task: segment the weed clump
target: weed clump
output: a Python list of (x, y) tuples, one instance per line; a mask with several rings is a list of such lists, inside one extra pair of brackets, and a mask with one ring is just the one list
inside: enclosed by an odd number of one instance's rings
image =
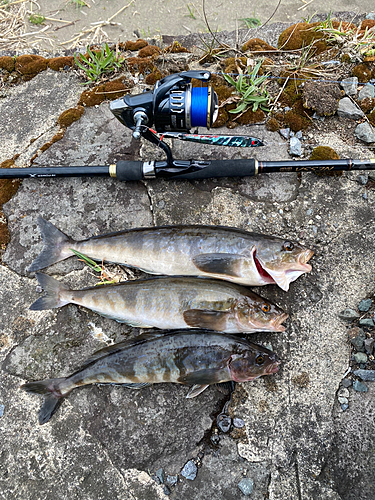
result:
[(174, 41), (170, 46), (166, 47), (165, 52), (168, 53), (186, 53), (190, 52), (187, 48), (183, 47), (178, 41)]

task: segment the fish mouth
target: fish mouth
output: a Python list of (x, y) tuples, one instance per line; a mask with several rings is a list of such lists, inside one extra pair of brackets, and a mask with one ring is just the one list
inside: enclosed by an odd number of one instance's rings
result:
[(314, 251), (309, 249), (307, 249), (299, 256), (298, 263), (300, 267), (300, 268), (306, 272), (310, 272), (312, 268), (312, 267), (308, 262), (312, 257), (314, 255)]
[(286, 328), (282, 323), (290, 316), (286, 313), (282, 313), (275, 321), (274, 324), (276, 333), (277, 332), (284, 332)]
[(280, 361), (276, 361), (274, 362), (268, 366), (266, 370), (266, 374), (273, 374), (278, 372), (279, 371), (279, 367)]
[(268, 272), (262, 264), (262, 262), (257, 258), (256, 254), (256, 250), (254, 250), (253, 255), (253, 260), (259, 275), (266, 283), (275, 283), (274, 279)]

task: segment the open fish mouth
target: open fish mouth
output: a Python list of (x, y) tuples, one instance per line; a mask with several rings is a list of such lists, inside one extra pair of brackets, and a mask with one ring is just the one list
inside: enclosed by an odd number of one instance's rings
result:
[(282, 313), (280, 317), (278, 317), (274, 324), (275, 326), (275, 331), (282, 332), (284, 332), (286, 328), (285, 327), (282, 323), (290, 316), (286, 313)]
[(280, 361), (276, 361), (274, 362), (268, 366), (266, 370), (266, 374), (270, 374), (277, 373), (279, 371), (279, 367)]
[(259, 275), (265, 282), (270, 283), (275, 283), (274, 279), (268, 272), (257, 257), (256, 254), (256, 249), (254, 249), (253, 256), (254, 263), (258, 272)]

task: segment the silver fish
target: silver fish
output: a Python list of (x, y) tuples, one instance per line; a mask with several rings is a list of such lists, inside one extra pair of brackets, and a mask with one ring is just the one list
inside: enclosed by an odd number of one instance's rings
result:
[(216, 280), (188, 277), (155, 277), (144, 280), (128, 281), (120, 284), (88, 288), (80, 290), (71, 290), (50, 276), (40, 273), (36, 273), (39, 284), (46, 291), (46, 295), (40, 298), (30, 306), (30, 310), (41, 310), (59, 307), (71, 303), (83, 306), (103, 316), (134, 326), (146, 328), (155, 327), (162, 329), (202, 328), (229, 333), (264, 331), (282, 332), (286, 329), (282, 324), (289, 316), (276, 306), (244, 287), (234, 284)]
[(66, 235), (49, 222), (39, 216), (38, 223), (45, 247), (29, 268), (30, 272), (39, 270), (74, 255), (72, 249), (98, 261), (107, 261), (141, 269), (147, 273), (180, 276), (195, 276), (216, 278), (250, 286), (258, 286), (275, 283), (285, 291), (289, 290), (289, 284), (303, 274), (311, 271), (311, 265), (307, 263), (313, 255), (313, 251), (289, 240), (248, 232), (233, 228), (216, 226), (173, 226), (133, 229), (95, 237), (77, 242)]
[(166, 333), (142, 335), (130, 340), (110, 346), (95, 353), (86, 361), (81, 369), (66, 378), (50, 379), (23, 384), (20, 388), (29, 393), (43, 394), (45, 398), (39, 413), (39, 424), (48, 422), (66, 396), (75, 388), (91, 384), (120, 384), (125, 387), (137, 389), (156, 383), (169, 382), (192, 386), (186, 397), (191, 398), (195, 397), (205, 390), (211, 384), (221, 384), (229, 381), (242, 382), (251, 381), (263, 375), (268, 375), (278, 372), (279, 361), (275, 353), (263, 347), (237, 337), (223, 335), (211, 332), (174, 332)]

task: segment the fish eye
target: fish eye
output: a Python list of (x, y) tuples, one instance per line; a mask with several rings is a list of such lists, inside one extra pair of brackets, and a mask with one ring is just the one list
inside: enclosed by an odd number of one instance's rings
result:
[(271, 308), (269, 304), (265, 303), (263, 305), (262, 303), (261, 310), (266, 313), (270, 312)]
[(257, 365), (262, 365), (264, 363), (264, 359), (263, 356), (259, 355), (258, 355), (255, 361)]
[(287, 251), (292, 251), (294, 248), (294, 244), (290, 241), (285, 241), (283, 245), (283, 249)]

